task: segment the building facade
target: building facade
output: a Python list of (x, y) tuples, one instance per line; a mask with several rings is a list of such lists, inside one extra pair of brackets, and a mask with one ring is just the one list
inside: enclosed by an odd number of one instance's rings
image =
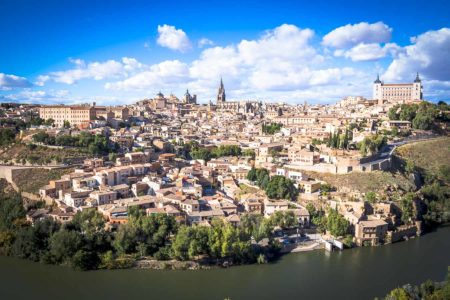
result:
[(53, 123), (58, 127), (63, 127), (64, 121), (68, 121), (71, 126), (83, 127), (91, 121), (95, 119), (96, 115), (94, 106), (84, 105), (71, 106), (61, 105), (54, 105), (52, 106), (43, 106), (39, 108), (39, 117), (45, 120), (52, 119), (56, 122)]
[(423, 99), (422, 86), (421, 80), (418, 73), (413, 83), (386, 84), (380, 80), (379, 75), (374, 82), (373, 87), (373, 99), (378, 101), (380, 105), (385, 101), (397, 104), (411, 103), (416, 101), (420, 101)]

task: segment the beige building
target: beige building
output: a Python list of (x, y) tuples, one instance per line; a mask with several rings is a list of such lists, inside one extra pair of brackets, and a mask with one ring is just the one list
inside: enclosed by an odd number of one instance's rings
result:
[(50, 106), (43, 106), (39, 108), (39, 117), (45, 120), (50, 119), (54, 119), (56, 127), (63, 127), (64, 121), (68, 121), (72, 127), (73, 126), (84, 127), (88, 125), (90, 121), (94, 120), (96, 116), (94, 106), (84, 105), (71, 106), (61, 105), (54, 105)]
[(309, 194), (316, 192), (321, 188), (321, 183), (318, 181), (309, 181), (305, 180), (299, 182), (299, 186), (303, 189), (304, 193)]
[(365, 221), (359, 221), (355, 226), (355, 234), (356, 244), (361, 247), (365, 242), (369, 242), (371, 245), (375, 245), (383, 241), (386, 235), (388, 229), (388, 225), (385, 221), (381, 220), (369, 220)]
[(413, 83), (386, 84), (379, 79), (379, 77), (374, 81), (373, 90), (373, 99), (378, 101), (381, 105), (384, 101), (388, 101), (390, 103), (410, 103), (416, 101), (420, 101), (423, 99), (421, 79), (420, 79), (418, 73)]
[(292, 164), (301, 165), (306, 165), (311, 166), (320, 162), (320, 154), (317, 152), (308, 151), (307, 149), (302, 148), (294, 146), (288, 149), (288, 157)]

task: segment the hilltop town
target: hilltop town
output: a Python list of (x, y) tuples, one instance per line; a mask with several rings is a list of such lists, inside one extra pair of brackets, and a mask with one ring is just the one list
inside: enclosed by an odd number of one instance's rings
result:
[[(159, 93), (153, 99), (144, 99), (130, 105), (102, 106), (95, 104), (64, 105), (2, 104), (0, 114), (2, 177), (6, 179), (26, 205), (23, 215), (16, 216), (28, 224), (53, 222), (68, 232), (78, 232), (84, 239), (77, 248), (70, 250), (80, 268), (118, 267), (117, 262), (134, 256), (144, 268), (152, 260), (198, 261), (202, 259), (220, 259), (222, 264), (266, 261), (279, 252), (304, 251), (325, 248), (329, 250), (358, 246), (375, 246), (399, 241), (421, 235), (429, 226), (449, 220), (449, 181), (450, 175), (448, 126), (450, 106), (444, 102), (433, 104), (423, 98), (421, 80), (418, 73), (412, 83), (394, 84), (383, 83), (378, 76), (373, 85), (373, 97), (349, 96), (332, 105), (271, 103), (251, 100), (230, 101), (227, 97), (224, 82), (220, 81), (216, 99), (206, 104), (197, 104), (197, 96), (187, 91), (181, 99)], [(92, 230), (108, 237), (111, 242), (100, 250), (88, 247), (86, 234)], [(15, 246), (16, 240), (1, 236), (0, 245), (4, 253), (30, 258)], [(52, 241), (45, 249), (51, 254), (35, 258), (61, 264), (70, 260), (69, 254), (56, 256)], [(441, 161), (429, 168), (428, 160), (414, 154), (427, 155), (434, 147), (439, 148)], [(17, 230), (10, 224), (4, 224), (3, 232)]]

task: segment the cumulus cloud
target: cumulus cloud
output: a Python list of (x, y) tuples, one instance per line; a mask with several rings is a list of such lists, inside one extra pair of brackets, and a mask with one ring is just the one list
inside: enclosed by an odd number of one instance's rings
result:
[(411, 39), (412, 44), (408, 46), (404, 47), (404, 52), (400, 54), (397, 58), (392, 61), (384, 75), (385, 80), (411, 80), (416, 72), (421, 73), (427, 80), (450, 81), (450, 70), (449, 66), (450, 48), (450, 28), (443, 28), (435, 31), (429, 31)]
[(50, 80), (50, 76), (48, 75), (39, 75), (36, 80), (35, 85), (40, 86), (40, 87), (44, 86), (47, 81)]
[(225, 47), (216, 47), (205, 49), (201, 54), (199, 59), (194, 61), (193, 62), (190, 68), (190, 73), (192, 77), (197, 78), (209, 79), (214, 78), (218, 78), (222, 75), (232, 76), (236, 76), (240, 74), (240, 67), (242, 63), (242, 60), (239, 55), (237, 49), (233, 46), (229, 46)]
[(184, 52), (192, 48), (191, 43), (188, 37), (185, 32), (181, 29), (177, 29), (173, 26), (164, 24), (166, 25), (158, 25), (158, 35), (157, 42), (160, 46), (179, 51)]
[(188, 77), (188, 69), (187, 64), (183, 63), (178, 60), (174, 60), (170, 61), (166, 61), (150, 66), (147, 70), (138, 73), (122, 81), (105, 83), (105, 88), (112, 90), (138, 90), (152, 88), (160, 89), (161, 88), (182, 82), (186, 82)]
[(198, 47), (201, 48), (205, 47), (206, 46), (213, 46), (215, 43), (211, 40), (207, 38), (201, 38), (198, 42)]
[(0, 90), (9, 90), (15, 88), (23, 88), (30, 87), (32, 84), (24, 77), (22, 77), (10, 74), (0, 73)]
[(70, 93), (66, 90), (46, 90), (48, 91), (40, 90), (34, 90), (27, 89), (14, 94), (2, 95), (0, 99), (2, 101), (14, 102), (25, 103), (67, 103), (67, 98)]
[(145, 66), (139, 62), (134, 58), (123, 57), (121, 61), (109, 60), (102, 62), (93, 62), (87, 63), (83, 60), (79, 59), (69, 59), (70, 62), (74, 64), (74, 68), (62, 71), (52, 72), (46, 75), (39, 76), (36, 85), (43, 86), (46, 81), (51, 80), (58, 83), (73, 84), (80, 80), (85, 79), (103, 80), (104, 79), (125, 76), (137, 70), (141, 69)]
[(205, 91), (209, 93), (216, 87), (218, 79), (223, 75), (227, 83), (227, 87), (238, 93), (245, 90), (260, 91), (288, 91), (313, 86), (334, 84), (345, 78), (354, 76), (355, 72), (352, 68), (337, 68), (323, 65), (326, 59), (310, 44), (315, 32), (310, 29), (301, 29), (294, 25), (284, 24), (271, 30), (266, 31), (261, 37), (254, 40), (243, 40), (234, 45), (210, 47), (203, 50), (199, 58), (188, 64), (177, 61), (166, 61), (152, 66), (132, 76), (120, 81), (107, 83), (104, 88), (116, 90), (175, 88), (182, 84), (199, 92)]
[(327, 80), (319, 79), (319, 73), (311, 71), (313, 64), (319, 71), (324, 59), (310, 43), (315, 33), (310, 29), (302, 29), (290, 24), (284, 24), (274, 29), (266, 31), (260, 38), (253, 40), (243, 40), (236, 45), (209, 48), (203, 51), (199, 59), (194, 61), (190, 68), (190, 73), (193, 78), (204, 81), (211, 78), (218, 78), (222, 75), (226, 75), (226, 79), (236, 84), (235, 88), (240, 89), (273, 90), (285, 90), (301, 88), (313, 84), (327, 84)]
[[(111, 60), (99, 62), (89, 62), (79, 59), (71, 59), (73, 67), (67, 70), (42, 75), (36, 79), (36, 85), (50, 81), (72, 84), (82, 79), (103, 80), (102, 86), (115, 96), (120, 97), (121, 101), (130, 101), (149, 96), (159, 90), (178, 93), (188, 88), (199, 95), (200, 100), (212, 99), (215, 95), (219, 78), (223, 77), (230, 99), (261, 98), (273, 101), (296, 102), (305, 100), (315, 102), (332, 102), (348, 95), (370, 96), (374, 70), (383, 71), (385, 61), (361, 64), (356, 63), (346, 68), (344, 57), (354, 62), (373, 61), (392, 56), (392, 62), (383, 76), (382, 80), (411, 81), (418, 70), (424, 76), (425, 94), (440, 99), (450, 94), (450, 72), (448, 66), (448, 60), (450, 48), (450, 30), (446, 28), (440, 30), (427, 32), (411, 39), (411, 45), (404, 47), (389, 42), (392, 29), (383, 23), (379, 22), (374, 24), (362, 23), (340, 27), (330, 32), (320, 46), (315, 42), (316, 38), (313, 30), (285, 24), (264, 32), (258, 38), (241, 40), (225, 46), (214, 46), (205, 41), (198, 57), (192, 61), (167, 60), (151, 65), (147, 65), (132, 57), (125, 57), (120, 60)], [(184, 49), (177, 46), (175, 50)]]
[(51, 73), (50, 75), (55, 82), (64, 83), (70, 85), (82, 79), (91, 78), (97, 80), (101, 80), (107, 77), (114, 76), (122, 72), (122, 64), (119, 62), (113, 60), (109, 60), (105, 62), (94, 62), (87, 65), (79, 63), (76, 68), (64, 71), (60, 71)]
[(338, 49), (334, 51), (334, 55), (338, 57), (342, 56), (350, 59), (353, 61), (371, 61), (380, 59), (385, 57), (388, 55), (396, 56), (402, 50), (401, 47), (394, 43), (388, 43), (383, 46), (377, 43), (365, 44), (366, 43), (361, 43), (348, 50)]
[(391, 38), (392, 28), (381, 22), (374, 23), (370, 24), (366, 22), (362, 22), (357, 24), (350, 24), (334, 29), (323, 37), (322, 44), (326, 46), (330, 46), (336, 48), (347, 48), (355, 46), (362, 43), (368, 44), (377, 43), (384, 43), (389, 42)]
[[(35, 90), (26, 89), (19, 92), (11, 94), (0, 95), (0, 102), (30, 103), (43, 104), (74, 104), (85, 103), (88, 101), (85, 96), (81, 96), (73, 95), (70, 91), (63, 89)], [(109, 96), (89, 95), (89, 101), (93, 101), (101, 105), (110, 105), (113, 103), (117, 103), (119, 99), (115, 96)]]
[(309, 43), (311, 39), (314, 35), (314, 31), (310, 29), (301, 29), (294, 25), (284, 24), (272, 30), (266, 32), (266, 34), (259, 39), (250, 41), (246, 40), (241, 41), (238, 46), (239, 52), (245, 63), (251, 64), (263, 60), (293, 60), (306, 60), (319, 58), (314, 48)]

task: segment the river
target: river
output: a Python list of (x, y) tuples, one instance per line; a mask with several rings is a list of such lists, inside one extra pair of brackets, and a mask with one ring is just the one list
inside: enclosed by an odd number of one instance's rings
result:
[(326, 253), (322, 250), (304, 253), (294, 253), (283, 256), (279, 261), (265, 265), (253, 265), (233, 267), (228, 269), (217, 269), (193, 271), (124, 270), (79, 272), (63, 267), (45, 265), (8, 257), (0, 257), (0, 299), (93, 299), (97, 300), (106, 299), (223, 299), (228, 298), (233, 299), (372, 299), (377, 296), (384, 296), (389, 290), (406, 283), (416, 284), (428, 279), (443, 280), (450, 262), (450, 227), (446, 226), (422, 237), (405, 242), (379, 247), (358, 248), (341, 252)]

